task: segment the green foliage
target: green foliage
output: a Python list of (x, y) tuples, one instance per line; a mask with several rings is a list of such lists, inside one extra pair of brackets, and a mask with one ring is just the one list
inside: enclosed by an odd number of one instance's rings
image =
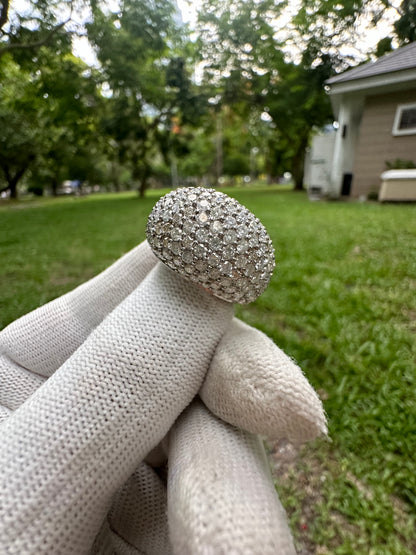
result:
[(0, 92), (0, 118), (6, 131), (2, 137), (3, 143), (0, 154), (0, 165), (12, 194), (16, 195), (16, 187), (25, 174), (30, 171), (31, 184), (40, 187), (51, 186), (54, 190), (62, 180), (70, 178), (88, 179), (94, 175), (95, 164), (100, 159), (99, 148), (99, 140), (96, 135), (98, 98), (96, 81), (91, 70), (82, 62), (71, 54), (56, 54), (43, 47), (39, 49), (36, 63), (30, 71), (17, 64), (9, 55), (2, 57), (0, 69), (4, 84)]
[(356, 65), (354, 58), (349, 56), (340, 56), (339, 51), (347, 42), (353, 47), (359, 38), (360, 21), (365, 21), (369, 28), (376, 27), (385, 17), (386, 11), (390, 10), (389, 17), (393, 17), (391, 12), (396, 11), (396, 17), (391, 34), (381, 39), (376, 47), (375, 55), (379, 57), (392, 50), (392, 44), (393, 40), (401, 46), (416, 40), (416, 0), (405, 0), (393, 3), (386, 0), (349, 0), (341, 2), (324, 0), (302, 0), (300, 8), (293, 19), (293, 24), (298, 35), (298, 42), (314, 49), (318, 52), (329, 54), (333, 57), (334, 65), (340, 70), (347, 69), (349, 65)]
[(200, 54), (204, 62), (204, 69), (207, 76), (210, 80), (217, 81), (220, 75), (229, 75), (232, 81), (247, 72), (251, 75), (256, 69), (266, 66), (270, 69), (275, 64), (276, 58), (282, 58), (282, 54), (276, 44), (272, 22), (281, 15), (285, 2), (276, 3), (270, 0), (259, 2), (251, 0), (233, 2), (217, 0), (204, 0), (198, 14), (198, 25)]
[(15, 198), (17, 193), (16, 185), (38, 156), (40, 136), (37, 124), (37, 110), (39, 106), (33, 102), (33, 84), (28, 73), (20, 71), (18, 66), (8, 57), (4, 57), (0, 70), (0, 80), (3, 84), (0, 90), (0, 127), (2, 131), (0, 135), (0, 167), (3, 179), (10, 189), (11, 196)]
[(332, 0), (302, 0), (300, 7), (293, 19), (293, 23), (298, 34), (298, 41), (319, 53), (334, 54), (339, 64), (343, 65), (341, 58), (337, 51), (345, 41), (346, 34), (350, 36), (350, 41), (352, 45), (356, 36), (356, 22), (365, 11), (371, 17), (376, 18), (379, 11), (383, 9), (382, 2), (372, 2), (365, 0), (346, 0), (339, 2)]
[(379, 41), (376, 48), (375, 54), (377, 58), (378, 58), (389, 52), (393, 50), (392, 42), (392, 38), (390, 37), (385, 37)]
[(105, 12), (95, 5), (93, 12), (95, 18), (88, 26), (88, 36), (96, 48), (97, 56), (102, 65), (101, 76), (112, 92), (105, 103), (101, 129), (105, 138), (107, 154), (113, 162), (128, 166), (134, 181), (138, 182), (142, 197), (154, 168), (154, 161), (159, 153), (168, 161), (171, 151), (180, 150), (182, 144), (172, 134), (174, 119), (181, 125), (194, 123), (200, 116), (200, 98), (190, 80), (187, 69), (186, 50), (180, 28), (175, 25), (173, 17), (174, 7), (170, 0), (160, 0), (150, 3), (143, 0), (128, 0), (115, 12)]
[(73, 14), (78, 13), (86, 6), (82, 0), (29, 0), (22, 5), (16, 5), (8, 0), (0, 0), (0, 58), (7, 53), (12, 53), (16, 61), (27, 69), (32, 64), (34, 56), (41, 47), (49, 48), (58, 53), (69, 52), (71, 48), (71, 35), (75, 27), (70, 25)]
[(38, 80), (38, 93), (44, 100), (44, 107), (40, 114), (46, 134), (42, 162), (37, 169), (36, 175), (53, 188), (66, 179), (76, 179), (93, 181), (101, 155), (100, 149), (101, 145), (97, 130), (101, 106), (101, 100), (98, 94), (97, 77), (82, 61), (69, 54), (59, 57), (44, 50)]
[[(21, 36), (26, 28), (22, 18), (7, 36), (20, 47), (12, 48), (13, 62), (3, 56), (4, 73), (12, 62), (28, 83), (17, 88), (18, 98), (25, 94), (25, 102), (15, 102), (13, 75), (4, 74), (7, 86), (3, 92), (10, 99), (10, 106), (4, 105), (2, 118), (8, 125), (7, 143), (11, 150), (2, 149), (8, 165), (3, 171), (14, 196), (20, 179), (25, 175), (30, 186), (57, 188), (64, 179), (95, 182), (99, 180), (109, 182), (102, 173), (107, 170), (116, 189), (126, 185), (126, 174), (132, 183), (139, 183), (142, 194), (158, 158), (162, 156), (167, 164), (171, 152), (182, 153), (185, 146), (172, 132), (174, 118), (178, 126), (188, 126), (187, 135), (203, 113), (204, 98), (189, 78), (188, 63), (192, 52), (173, 21), (174, 6), (170, 0), (149, 3), (142, 0), (129, 0), (113, 13), (97, 2), (92, 4), (92, 18), (87, 27), (89, 39), (94, 46), (101, 65), (98, 69), (88, 67), (70, 53), (70, 35), (62, 29), (53, 33), (55, 50), (45, 46), (29, 47), (34, 37), (25, 39)], [(52, 7), (41, 3), (28, 5), (28, 17), (41, 12), (46, 21), (33, 26), (33, 32), (42, 28), (54, 29), (56, 22), (49, 11)], [(69, 42), (59, 43), (62, 32)], [(55, 4), (64, 10), (65, 1)], [(25, 149), (14, 148), (21, 143)], [(11, 172), (9, 166), (17, 167)]]
[[(234, 106), (238, 103), (247, 105), (246, 111), (259, 115), (263, 112), (268, 116), (269, 124), (265, 134), (269, 137), (267, 152), (282, 159), (282, 153), (289, 169), (293, 174), (296, 188), (302, 188), (303, 176), (304, 154), (314, 128), (324, 125), (331, 119), (331, 107), (323, 89), (323, 83), (333, 72), (331, 56), (320, 54), (311, 46), (306, 47), (299, 64), (286, 60), (281, 44), (276, 37), (274, 23), (282, 13), (285, 3), (245, 1), (220, 3), (215, 0), (205, 0), (199, 18), (199, 27), (201, 35), (201, 49), (206, 79), (218, 86), (223, 103)], [(269, 159), (266, 167), (271, 169), (282, 165)]]
[(399, 11), (400, 15), (399, 19), (395, 22), (394, 27), (396, 33), (399, 40), (401, 44), (405, 44), (416, 41), (416, 0), (402, 0)]
[(397, 159), (390, 161), (385, 161), (385, 165), (388, 170), (393, 169), (412, 169), (416, 168), (416, 164), (414, 161), (410, 160), (406, 160), (397, 158)]
[[(24, 10), (18, 4), (13, 12), (6, 0), (0, 0), (0, 69), (4, 83), (0, 122), (8, 128), (3, 137), (1, 179), (15, 195), (19, 184), (56, 189), (63, 179), (101, 182), (118, 190), (124, 186), (137, 187), (142, 195), (153, 174), (160, 174), (161, 165), (172, 170), (177, 167), (181, 176), (218, 180), (223, 173), (233, 176), (266, 172), (270, 178), (276, 178), (286, 171), (291, 171), (296, 188), (302, 189), (304, 154), (313, 133), (332, 119), (329, 101), (323, 90), (324, 81), (335, 71), (345, 67), (346, 58), (340, 55), (341, 45), (354, 42), (356, 22), (362, 17), (370, 17), (375, 26), (390, 5), (387, 1), (351, 0), (343, 3), (303, 0), (283, 31), (278, 20), (290, 7), (288, 1), (256, 0), (202, 0), (195, 40), (190, 40), (189, 28), (178, 24), (175, 15), (177, 8), (174, 0), (127, 0), (116, 6), (81, 0), (28, 1)], [(398, 8), (395, 36), (402, 44), (413, 40), (415, 0), (404, 0)], [(73, 32), (86, 33), (99, 61), (98, 68), (88, 68), (71, 54)], [(381, 55), (391, 47), (392, 36), (379, 42), (377, 54)], [(196, 67), (205, 73), (201, 84), (192, 75)], [(83, 19), (88, 10), (88, 23), (74, 24), (81, 14)], [(13, 84), (13, 71), (19, 74)]]
[(178, 168), (180, 175), (187, 177), (201, 177), (209, 175), (214, 175), (214, 169), (216, 153), (214, 141), (211, 135), (207, 132), (207, 128), (202, 127), (194, 132), (192, 137), (188, 137), (189, 141), (188, 146), (189, 151), (183, 156), (178, 157)]

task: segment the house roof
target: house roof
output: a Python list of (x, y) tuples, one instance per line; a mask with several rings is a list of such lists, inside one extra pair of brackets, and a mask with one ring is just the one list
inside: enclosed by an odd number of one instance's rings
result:
[(326, 81), (327, 85), (347, 82), (399, 71), (416, 68), (416, 41), (405, 46), (395, 50), (383, 56), (374, 62), (370, 62), (346, 71), (331, 78)]

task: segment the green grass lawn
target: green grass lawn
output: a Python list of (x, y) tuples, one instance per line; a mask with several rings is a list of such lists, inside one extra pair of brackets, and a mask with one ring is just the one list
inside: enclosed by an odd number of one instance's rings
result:
[[(277, 488), (290, 516), (292, 527), (300, 546), (308, 546), (309, 553), (382, 554), (416, 553), (415, 523), (416, 508), (416, 206), (348, 203), (312, 203), (303, 195), (271, 188), (227, 190), (263, 221), (271, 235), (277, 252), (277, 269), (268, 289), (254, 304), (237, 308), (237, 314), (249, 323), (261, 329), (298, 362), (323, 399), (328, 416), (331, 441), (319, 441), (306, 447), (278, 481)], [(154, 192), (142, 201), (133, 194), (108, 195), (17, 203), (0, 208), (0, 328), (24, 313), (67, 291), (100, 271), (144, 238), (145, 220), (158, 196)]]

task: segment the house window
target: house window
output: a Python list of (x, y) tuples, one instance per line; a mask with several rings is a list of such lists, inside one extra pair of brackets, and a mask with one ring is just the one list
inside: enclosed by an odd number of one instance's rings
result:
[(405, 135), (416, 134), (416, 102), (411, 104), (403, 104), (398, 106), (396, 112), (392, 133), (395, 135)]

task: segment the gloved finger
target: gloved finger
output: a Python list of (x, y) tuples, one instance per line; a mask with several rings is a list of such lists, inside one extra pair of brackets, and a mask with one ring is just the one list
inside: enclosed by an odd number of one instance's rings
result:
[(121, 258), (99, 275), (66, 294), (15, 321), (0, 333), (0, 406), (4, 417), (19, 406), (44, 382), (45, 378), (53, 373), (82, 343), (107, 314), (141, 282), (157, 261), (146, 241)]
[(65, 361), (85, 340), (96, 326), (127, 296), (134, 290), (156, 264), (157, 261), (146, 240), (126, 254), (97, 276), (68, 293), (25, 315), (5, 328), (0, 334), (0, 352), (23, 368), (44, 376), (49, 376), (61, 366)]
[(136, 555), (140, 554), (151, 555), (169, 555), (171, 551), (167, 520), (167, 493), (165, 484), (152, 468), (145, 463), (141, 463), (134, 473), (117, 493), (115, 497), (111, 508), (96, 538), (90, 555), (110, 555), (116, 554)]
[(168, 506), (169, 529), (173, 550), (176, 555), (203, 555), (208, 553), (223, 554), (294, 555), (295, 551), (284, 511), (277, 496), (271, 477), (263, 447), (258, 437), (228, 425), (211, 414), (198, 400), (190, 406), (179, 418), (170, 434), (169, 441)]
[(242, 429), (274, 439), (288, 438), (293, 444), (305, 442), (327, 433), (325, 413), (320, 399), (298, 366), (262, 332), (235, 318), (218, 345), (200, 393), (201, 398), (209, 409), (220, 418)]
[(216, 346), (232, 318), (233, 307), (183, 279), (161, 264), (157, 264), (145, 279), (91, 334), (65, 364), (1, 425), (0, 474), (0, 551), (30, 554), (71, 553), (82, 554), (89, 550), (109, 508), (113, 496), (151, 449), (161, 441), (179, 415), (199, 390)]

